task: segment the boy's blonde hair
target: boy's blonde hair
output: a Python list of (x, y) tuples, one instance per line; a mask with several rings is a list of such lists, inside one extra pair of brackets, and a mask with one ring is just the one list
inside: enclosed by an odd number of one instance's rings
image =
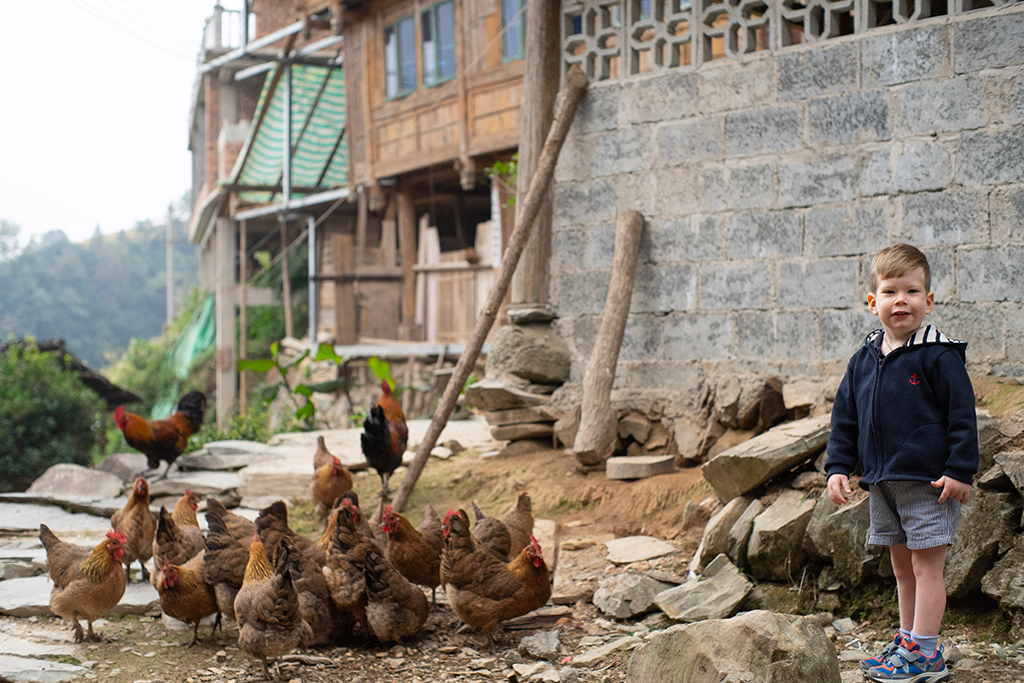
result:
[(876, 294), (880, 281), (885, 279), (902, 277), (916, 268), (921, 267), (924, 273), (925, 293), (931, 293), (931, 278), (929, 264), (925, 255), (917, 248), (909, 244), (902, 243), (893, 245), (882, 250), (875, 255), (871, 264), (870, 280), (871, 292)]

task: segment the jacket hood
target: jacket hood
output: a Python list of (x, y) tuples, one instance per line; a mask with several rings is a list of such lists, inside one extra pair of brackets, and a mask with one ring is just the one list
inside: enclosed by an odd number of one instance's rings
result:
[[(962, 359), (966, 362), (966, 356), (965, 352), (968, 342), (950, 338), (930, 324), (919, 329), (910, 336), (899, 349), (919, 346), (939, 344), (950, 346), (958, 352)], [(869, 333), (865, 339), (865, 346), (880, 347), (884, 329), (879, 329)]]

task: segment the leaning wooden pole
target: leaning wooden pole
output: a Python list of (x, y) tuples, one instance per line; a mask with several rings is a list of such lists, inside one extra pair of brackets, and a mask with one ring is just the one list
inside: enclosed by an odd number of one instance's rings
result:
[(581, 466), (598, 466), (611, 455), (617, 424), (610, 400), (620, 350), (630, 306), (644, 218), (638, 211), (626, 210), (619, 213), (616, 229), (613, 265), (606, 304), (598, 334), (584, 373), (581, 419), (572, 450)]
[(453, 410), (460, 394), (478, 358), (484, 342), (493, 325), (500, 306), (505, 296), (547, 189), (552, 179), (556, 162), (578, 106), (588, 86), (587, 77), (577, 64), (568, 71), (560, 96), (559, 104), (535, 172), (523, 201), (521, 220), (517, 222), (502, 257), (501, 269), (489, 295), (487, 306), (477, 319), (472, 335), (454, 370), (424, 438), (392, 504), (397, 511), (402, 510), (423, 470), (430, 453)]

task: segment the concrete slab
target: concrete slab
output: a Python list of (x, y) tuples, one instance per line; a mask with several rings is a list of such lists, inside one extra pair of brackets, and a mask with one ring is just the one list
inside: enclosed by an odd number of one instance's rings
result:
[[(49, 606), (50, 595), (53, 585), (48, 576), (37, 576), (32, 578), (13, 579), (0, 582), (0, 614), (18, 617), (26, 617), (52, 615)], [(135, 614), (142, 615), (154, 609), (159, 609), (159, 597), (155, 588), (147, 583), (136, 582), (128, 585), (119, 603), (107, 615)]]
[(57, 683), (74, 679), (89, 671), (84, 667), (38, 659), (0, 655), (0, 680), (16, 683)]
[(242, 483), (240, 477), (232, 472), (217, 472), (202, 471), (198, 472), (178, 472), (170, 477), (150, 484), (150, 498), (157, 498), (165, 496), (181, 496), (186, 490), (190, 490), (201, 498), (211, 495), (216, 495), (238, 489)]
[(211, 454), (229, 456), (233, 455), (254, 454), (258, 454), (267, 452), (268, 448), (267, 444), (253, 441), (241, 440), (225, 440), (221, 441), (208, 442), (198, 453), (205, 451)]
[(73, 494), (25, 493), (6, 493), (0, 494), (0, 502), (56, 506), (72, 513), (81, 513), (105, 517), (110, 517), (115, 512), (123, 507), (127, 501), (127, 497), (117, 497), (113, 498), (91, 495)]
[(627, 479), (640, 479), (675, 472), (674, 455), (648, 455), (646, 456), (612, 457), (606, 461), (606, 478), (620, 480)]
[(265, 451), (258, 453), (232, 454), (228, 455), (213, 453), (204, 450), (180, 456), (176, 461), (177, 466), (182, 470), (219, 471), (236, 471), (247, 466), (272, 457), (269, 452)]
[(73, 656), (80, 659), (81, 647), (70, 643), (53, 645), (37, 643), (14, 635), (0, 634), (0, 655), (17, 655), (29, 657), (63, 655)]
[(64, 532), (104, 532), (110, 529), (110, 520), (104, 517), (79, 513), (69, 513), (58, 507), (28, 504), (0, 503), (0, 533), (38, 533), (40, 524), (45, 524), (59, 536)]
[(678, 551), (675, 547), (670, 544), (650, 536), (632, 536), (614, 539), (605, 543), (608, 550), (607, 559), (616, 564), (627, 564), (663, 556)]
[(61, 463), (52, 466), (41, 476), (32, 483), (26, 492), (31, 493), (64, 494), (87, 491), (99, 497), (115, 497), (119, 495), (124, 482), (117, 475), (68, 463)]

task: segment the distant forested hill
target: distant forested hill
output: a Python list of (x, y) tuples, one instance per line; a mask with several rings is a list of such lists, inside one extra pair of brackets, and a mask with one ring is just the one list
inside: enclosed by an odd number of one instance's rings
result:
[[(29, 334), (39, 339), (66, 339), (68, 350), (97, 370), (107, 364), (105, 354), (125, 350), (131, 338), (150, 338), (159, 334), (166, 319), (166, 228), (145, 222), (137, 225), (135, 229), (111, 235), (96, 234), (87, 242), (71, 243), (62, 231), (54, 231), (34, 240), (14, 255), (0, 248), (0, 341), (12, 334), (19, 338)], [(186, 242), (184, 225), (176, 222), (174, 263), (176, 299), (180, 302), (183, 295), (196, 284), (198, 276), (197, 247)]]

